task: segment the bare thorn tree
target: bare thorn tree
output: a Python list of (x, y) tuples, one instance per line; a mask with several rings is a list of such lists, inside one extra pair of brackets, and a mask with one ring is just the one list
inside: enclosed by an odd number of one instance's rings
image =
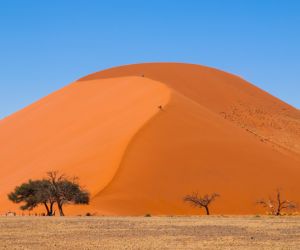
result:
[(198, 193), (193, 193), (192, 195), (188, 195), (184, 197), (184, 201), (187, 202), (188, 202), (193, 206), (203, 208), (205, 209), (207, 215), (210, 215), (209, 206), (216, 198), (220, 196), (220, 195), (216, 193), (212, 193), (211, 195), (205, 194), (203, 197), (198, 195)]
[(281, 215), (283, 210), (295, 209), (298, 206), (292, 201), (286, 200), (282, 200), (281, 193), (279, 189), (277, 189), (276, 192), (275, 198), (269, 197), (271, 198), (266, 199), (262, 199), (258, 201), (257, 200), (257, 204), (263, 206), (263, 207), (268, 209), (272, 215), (280, 216)]

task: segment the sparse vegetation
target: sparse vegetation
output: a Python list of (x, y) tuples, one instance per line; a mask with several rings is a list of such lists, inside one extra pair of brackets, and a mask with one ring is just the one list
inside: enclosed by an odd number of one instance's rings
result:
[(227, 216), (226, 218), (214, 216), (206, 216), (200, 219), (195, 217), (176, 216), (171, 218), (167, 216), (159, 216), (152, 219), (143, 217), (125, 216), (107, 217), (99, 216), (87, 217), (83, 216), (69, 217), (62, 217), (50, 220), (43, 217), (18, 216), (9, 218), (0, 216), (0, 237), (1, 241), (0, 248), (4, 250), (13, 249), (98, 249), (271, 249), (299, 249), (300, 241), (299, 233), (300, 217), (296, 216), (275, 218), (263, 216), (255, 219), (251, 216)]
[(187, 202), (188, 202), (192, 205), (196, 207), (204, 208), (206, 212), (206, 215), (210, 215), (209, 206), (216, 198), (220, 196), (220, 195), (216, 193), (212, 193), (211, 195), (206, 194), (203, 196), (199, 196), (198, 193), (193, 193), (192, 195), (188, 195), (184, 197), (184, 201)]
[(257, 200), (257, 204), (262, 206), (267, 209), (268, 209), (269, 213), (273, 215), (278, 216), (282, 215), (282, 214), (284, 210), (288, 210), (295, 209), (297, 206), (295, 202), (287, 200), (282, 199), (280, 190), (278, 188), (276, 191), (276, 194), (274, 198), (271, 197), (267, 199), (262, 199), (258, 201)]

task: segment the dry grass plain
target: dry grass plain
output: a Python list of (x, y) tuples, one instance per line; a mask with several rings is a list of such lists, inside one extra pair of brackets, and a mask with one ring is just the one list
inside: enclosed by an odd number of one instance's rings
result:
[(300, 217), (296, 216), (277, 217), (235, 216), (222, 216), (198, 217), (193, 217), (67, 217), (63, 218), (55, 217), (50, 218), (42, 217), (0, 217), (0, 249), (123, 249), (300, 249)]

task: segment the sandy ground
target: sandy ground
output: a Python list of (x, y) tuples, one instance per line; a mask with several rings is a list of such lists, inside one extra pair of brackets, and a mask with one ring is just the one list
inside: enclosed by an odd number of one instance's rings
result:
[(224, 217), (212, 216), (210, 217), (67, 217), (63, 218), (25, 217), (0, 217), (0, 249), (299, 249), (300, 243), (300, 217), (258, 217), (254, 216), (244, 217)]

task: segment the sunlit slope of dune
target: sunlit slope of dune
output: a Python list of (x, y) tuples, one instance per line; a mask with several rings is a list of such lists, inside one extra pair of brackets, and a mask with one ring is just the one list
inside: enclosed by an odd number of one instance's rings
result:
[(148, 78), (163, 82), (176, 91), (214, 112), (226, 119), (233, 122), (240, 127), (250, 132), (266, 143), (268, 143), (281, 152), (295, 154), (300, 154), (300, 111), (296, 109), (249, 83), (243, 79), (234, 75), (218, 70), (211, 68), (197, 65), (177, 63), (148, 63), (142, 64), (124, 66), (113, 68), (92, 74), (82, 79), (94, 79), (119, 76), (136, 75), (143, 75)]
[(109, 183), (117, 170), (125, 149), (134, 134), (153, 116), (159, 111), (158, 106), (165, 105), (168, 101), (170, 93), (169, 89), (159, 82), (140, 77), (120, 77), (122, 78), (94, 80), (83, 82), (76, 82), (54, 93), (32, 105), (0, 122), (0, 213), (16, 207), (8, 202), (6, 196), (15, 186), (28, 179), (43, 176), (48, 170), (57, 170), (70, 175), (77, 175), (84, 186), (93, 194), (98, 192)]
[(250, 134), (205, 108), (181, 95), (173, 93), (170, 103), (156, 116), (139, 131), (128, 146), (119, 169), (112, 182), (94, 198), (93, 205), (113, 214), (133, 215), (152, 214), (176, 214), (199, 213), (197, 209), (191, 207), (183, 202), (183, 197), (197, 190), (201, 194), (217, 192), (222, 195), (213, 206), (213, 212), (221, 214), (249, 214), (259, 212), (258, 207), (254, 205), (256, 200), (271, 193), (278, 187), (282, 187), (291, 199), (300, 200), (300, 184), (298, 180), (300, 175), (300, 167), (298, 162), (273, 150), (270, 146), (258, 140)]
[(241, 78), (215, 69), (196, 65), (172, 63), (154, 63), (118, 67), (92, 74), (46, 97), (0, 122), (0, 213), (17, 207), (7, 201), (6, 194), (26, 179), (41, 177), (48, 170), (58, 170), (70, 175), (77, 175), (82, 183), (92, 194), (91, 206), (86, 208), (79, 207), (68, 210), (74, 214), (92, 210), (102, 214), (128, 215), (159, 214), (191, 214), (199, 211), (182, 202), (183, 196), (194, 191), (201, 193), (219, 192), (221, 196), (215, 203), (212, 211), (224, 214), (238, 214), (255, 213), (259, 211), (254, 201), (268, 195), (276, 188), (282, 188), (289, 199), (300, 201), (300, 111), (252, 85)]

